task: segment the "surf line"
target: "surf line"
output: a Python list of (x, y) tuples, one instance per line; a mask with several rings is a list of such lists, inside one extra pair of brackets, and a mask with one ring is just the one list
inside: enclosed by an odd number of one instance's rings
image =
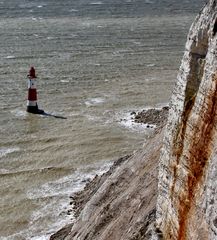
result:
[(30, 113), (43, 115), (44, 116), (49, 116), (62, 119), (67, 119), (66, 117), (55, 115), (48, 113), (47, 113), (43, 110), (38, 108), (37, 99), (36, 81), (37, 76), (36, 75), (35, 68), (33, 67), (31, 67), (29, 71), (29, 74), (27, 75), (28, 79), (28, 92), (27, 107), (26, 111)]

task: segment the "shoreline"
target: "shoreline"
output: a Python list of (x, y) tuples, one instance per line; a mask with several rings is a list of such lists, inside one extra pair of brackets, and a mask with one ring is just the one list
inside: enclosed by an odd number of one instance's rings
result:
[(122, 126), (130, 130), (138, 132), (142, 132), (144, 130), (148, 130), (148, 135), (150, 135), (152, 131), (154, 131), (153, 132), (162, 127), (165, 123), (168, 117), (169, 108), (167, 105), (160, 108), (152, 108), (152, 107), (141, 110), (135, 111), (130, 111), (120, 118), (119, 122)]
[[(72, 206), (70, 210), (68, 210), (71, 215), (73, 212), (73, 216), (76, 222), (76, 220), (80, 214), (88, 200), (93, 196), (106, 180), (114, 171), (117, 167), (121, 166), (125, 161), (129, 159), (131, 155), (127, 155), (115, 161), (109, 169), (109, 170), (102, 174), (103, 175), (97, 175), (97, 173), (93, 179), (88, 181), (83, 189), (79, 191), (74, 193), (69, 197), (71, 202), (68, 204)], [(56, 240), (63, 239), (70, 233), (71, 229), (74, 224), (74, 222), (72, 222), (62, 228), (55, 233), (50, 236), (50, 240)]]
[[(70, 197), (70, 201), (69, 205), (71, 206), (67, 213), (68, 215), (72, 215), (75, 220), (74, 222), (70, 223), (59, 230), (55, 233), (50, 236), (50, 240), (54, 240), (65, 239), (69, 234), (73, 226), (76, 222), (79, 216), (87, 203), (93, 196), (108, 178), (110, 176), (114, 173), (116, 169), (124, 164), (128, 160), (133, 156), (131, 155), (127, 155), (120, 158), (113, 163), (109, 170), (101, 175), (96, 175), (92, 180), (88, 180), (84, 188), (81, 190), (72, 194)], [(136, 112), (135, 111), (131, 112), (131, 120), (138, 124), (145, 124), (149, 126), (155, 125), (154, 132), (150, 135), (152, 136), (159, 132), (163, 127), (166, 123), (168, 115), (169, 107), (165, 106), (160, 109), (151, 108), (149, 109)]]

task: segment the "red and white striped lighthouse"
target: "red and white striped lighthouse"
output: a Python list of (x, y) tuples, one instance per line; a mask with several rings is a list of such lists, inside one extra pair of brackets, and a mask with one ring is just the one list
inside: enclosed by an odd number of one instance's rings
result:
[(34, 67), (31, 67), (29, 71), (28, 80), (28, 93), (27, 108), (27, 112), (38, 114), (42, 114), (45, 112), (42, 110), (38, 109), (37, 100), (36, 80), (36, 76)]

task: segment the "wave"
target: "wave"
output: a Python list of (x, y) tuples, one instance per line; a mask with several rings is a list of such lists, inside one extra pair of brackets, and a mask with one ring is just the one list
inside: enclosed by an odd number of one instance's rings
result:
[(61, 83), (69, 83), (69, 80), (60, 80)]
[(20, 151), (20, 148), (18, 147), (13, 147), (11, 148), (0, 148), (0, 158), (4, 157), (9, 154), (15, 152)]
[(102, 5), (104, 3), (100, 1), (96, 1), (98, 2), (91, 2), (90, 5)]
[(97, 97), (93, 98), (90, 98), (85, 101), (85, 105), (88, 106), (93, 106), (101, 104), (105, 102), (105, 99), (101, 97)]
[[(29, 221), (28, 226), (24, 229), (12, 235), (5, 237), (0, 238), (0, 240), (5, 240), (9, 239), (13, 240), (17, 239), (36, 240), (48, 240), (50, 236), (58, 229), (67, 224), (74, 221), (74, 218), (72, 208), (73, 206), (69, 204), (70, 202), (70, 196), (75, 192), (82, 190), (87, 182), (94, 178), (96, 174), (100, 175), (108, 170), (112, 163), (110, 162), (103, 164), (101, 163), (89, 164), (80, 167), (67, 176), (62, 177), (55, 181), (51, 181), (33, 188), (25, 192), (26, 198), (25, 196), (26, 201), (31, 202), (34, 206), (29, 217)], [(53, 168), (37, 169), (36, 172), (56, 171), (61, 170), (65, 170), (66, 168), (51, 167)], [(31, 172), (35, 170), (31, 170), (29, 171), (22, 171), (25, 172)]]
[(10, 56), (6, 56), (5, 59), (14, 59), (16, 57), (13, 55), (8, 55)]
[[(134, 117), (132, 115), (132, 111), (128, 111), (126, 112), (122, 112), (117, 115), (117, 121), (119, 124), (120, 125), (125, 128), (132, 131), (142, 132), (156, 128), (156, 125), (152, 124), (137, 123), (134, 121)], [(146, 109), (151, 109), (149, 108), (143, 108)]]
[(22, 176), (27, 175), (34, 174), (34, 175), (38, 174), (42, 174), (50, 172), (50, 173), (52, 172), (56, 173), (55, 172), (61, 173), (59, 172), (68, 172), (74, 170), (69, 168), (53, 167), (46, 167), (48, 168), (36, 169), (29, 169), (21, 171), (13, 172), (9, 172), (8, 170), (4, 169), (0, 171), (0, 178), (5, 178), (3, 177), (9, 178), (7, 177), (12, 177), (17, 176), (15, 177), (22, 175)]
[(11, 111), (12, 114), (17, 117), (23, 118), (27, 116), (28, 115), (26, 111), (17, 109), (15, 109)]
[(80, 10), (76, 9), (70, 9), (69, 12), (78, 12)]
[[(22, 232), (19, 236), (24, 236), (28, 238), (30, 231), (31, 233), (31, 240), (40, 240), (49, 239), (50, 235), (63, 226), (74, 220), (73, 213), (69, 214), (69, 197), (74, 193), (83, 189), (87, 181), (94, 178), (96, 174), (100, 175), (108, 170), (112, 163), (110, 162), (103, 165), (100, 163), (83, 166), (79, 168), (69, 176), (63, 177), (56, 181), (46, 183), (38, 187), (26, 192), (27, 198), (31, 200), (36, 203), (44, 201), (44, 204), (40, 204), (41, 207), (35, 210), (30, 217), (30, 221), (29, 228)], [(41, 226), (43, 221), (45, 221), (48, 227), (42, 229)], [(41, 231), (38, 230), (41, 229)]]
[[(27, 195), (29, 199), (37, 199), (51, 197), (58, 196), (69, 195), (82, 189), (84, 186), (87, 180), (92, 179), (96, 174), (100, 175), (102, 174), (109, 168), (110, 164), (105, 164), (102, 166), (94, 164), (90, 164), (92, 165), (81, 166), (83, 167), (79, 168), (73, 172), (73, 174), (66, 176), (61, 178), (56, 181), (49, 182), (44, 184), (38, 188), (32, 189), (33, 190), (27, 192)], [(60, 169), (58, 168), (53, 168), (56, 169)]]

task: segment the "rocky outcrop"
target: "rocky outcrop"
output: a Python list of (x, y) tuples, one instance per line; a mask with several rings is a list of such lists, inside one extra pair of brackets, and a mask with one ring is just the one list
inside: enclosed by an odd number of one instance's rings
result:
[(217, 109), (217, 1), (211, 0), (201, 12), (192, 26), (189, 33), (186, 49), (178, 76), (178, 80), (172, 96), (170, 113), (164, 140), (164, 144), (160, 161), (157, 212), (157, 221), (158, 227), (161, 231), (164, 239), (175, 239), (179, 240), (192, 239), (217, 239), (217, 173), (216, 169), (217, 163), (216, 147)]
[(190, 29), (185, 52), (180, 69), (177, 82), (172, 96), (167, 126), (156, 133), (154, 137), (150, 138), (144, 146), (144, 150), (138, 152), (131, 156), (124, 159), (121, 164), (117, 164), (112, 170), (101, 178), (95, 178), (84, 191), (78, 194), (74, 200), (78, 204), (76, 212), (78, 216), (77, 220), (73, 225), (63, 230), (63, 235), (53, 235), (52, 239), (79, 240), (138, 240), (143, 239), (190, 240), (213, 240), (217, 239), (217, 140), (216, 136), (217, 128), (217, 1), (210, 0), (198, 16)]
[(136, 113), (134, 112), (131, 114), (135, 115), (134, 120), (137, 123), (141, 123), (149, 125), (153, 125), (157, 127), (158, 128), (162, 128), (165, 124), (168, 117), (168, 112), (169, 108), (170, 107), (166, 106), (161, 109), (157, 109), (151, 108), (152, 109), (142, 110), (143, 111)]

